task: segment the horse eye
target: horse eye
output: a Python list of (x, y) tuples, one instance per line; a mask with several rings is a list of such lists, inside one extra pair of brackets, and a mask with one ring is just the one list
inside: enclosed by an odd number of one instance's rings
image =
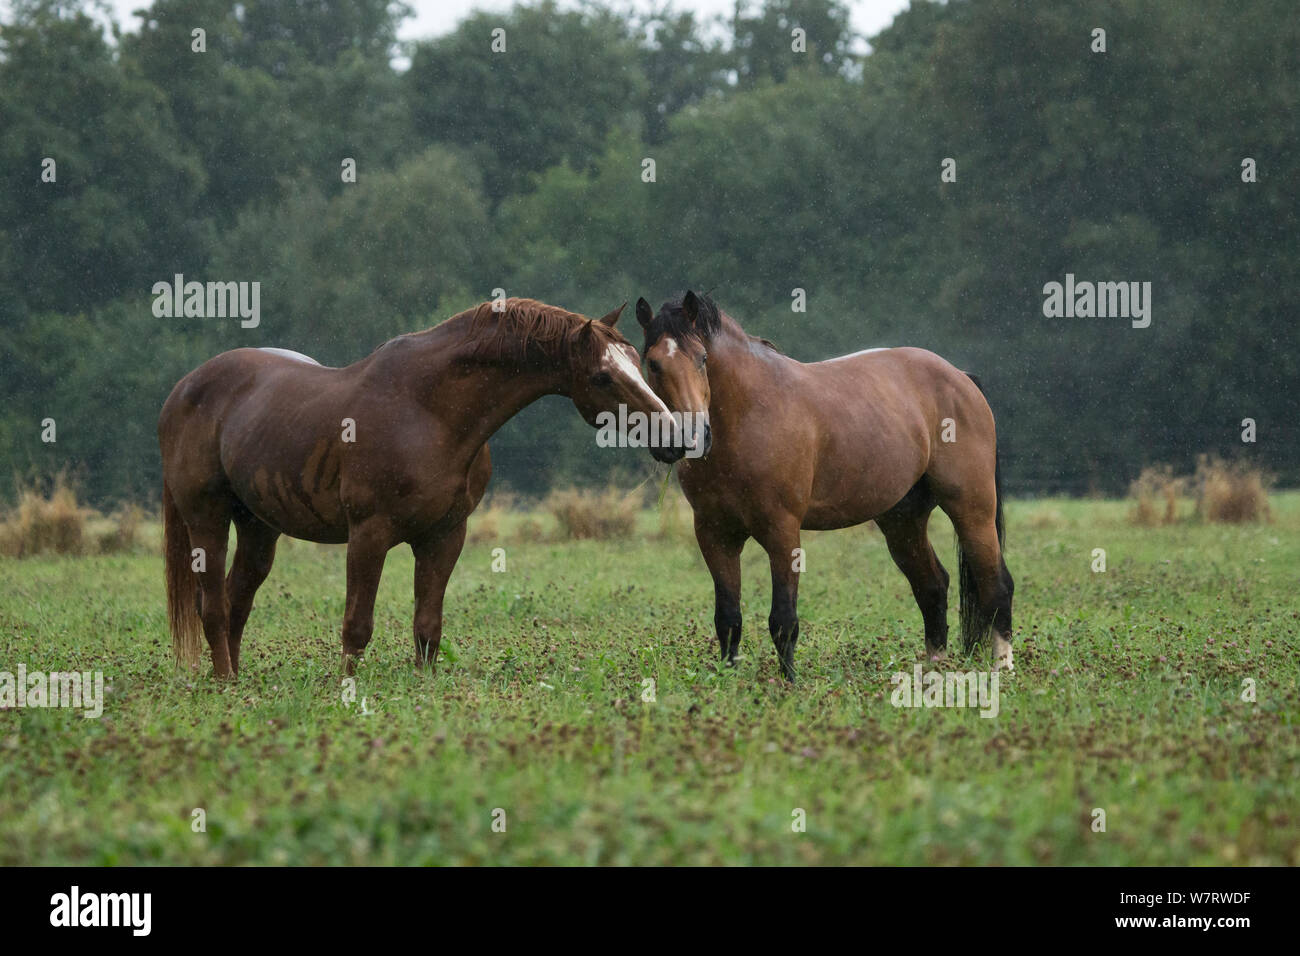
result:
[(697, 361), (697, 368), (702, 370), (705, 366), (707, 361), (707, 352), (701, 354)]
[(651, 373), (658, 375), (661, 371), (661, 366), (656, 360), (650, 359), (647, 363), (648, 368)]
[(590, 381), (594, 386), (604, 388), (613, 385), (613, 379), (610, 373), (602, 371), (596, 373), (592, 376)]

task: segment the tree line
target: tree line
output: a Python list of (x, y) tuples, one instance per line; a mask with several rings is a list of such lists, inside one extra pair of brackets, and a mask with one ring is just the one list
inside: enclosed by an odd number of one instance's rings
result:
[[(0, 30), (0, 460), (20, 479), (70, 468), (94, 502), (155, 499), (159, 489), (156, 414), (174, 381), (217, 351), (254, 344), (295, 348), (331, 365), (355, 361), (392, 336), (428, 326), (503, 289), (595, 315), (642, 294), (656, 304), (686, 286), (707, 290), (750, 330), (804, 361), (874, 346), (921, 345), (980, 375), (998, 417), (1008, 485), (1017, 493), (1121, 491), (1146, 463), (1188, 466), (1199, 451), (1248, 457), (1292, 483), (1300, 476), (1297, 436), (1296, 134), (1298, 21), (1288, 0), (1155, 0), (915, 2), (867, 45), (853, 34), (846, 6), (833, 0), (743, 2), (719, 24), (667, 6), (647, 11), (538, 2), (466, 17), (450, 33), (403, 46), (396, 37), (407, 8), (385, 0), (320, 5), (289, 0), (154, 0), (133, 30), (106, 29), (83, 3), (17, 0)], [(649, 455), (593, 449), (588, 427), (550, 398), (520, 414), (493, 441), (497, 480), (523, 493), (644, 476)], [(259, 281), (261, 321), (155, 316), (151, 289), (180, 273), (190, 280)], [(1150, 322), (1044, 313), (1045, 286), (1077, 281), (1150, 283)]]

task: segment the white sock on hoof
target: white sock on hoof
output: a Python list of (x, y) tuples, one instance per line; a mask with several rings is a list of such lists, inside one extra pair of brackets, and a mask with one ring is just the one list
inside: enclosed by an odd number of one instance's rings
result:
[(994, 670), (999, 671), (1004, 669), (1008, 671), (1014, 671), (1013, 658), (1013, 652), (1011, 643), (995, 633), (993, 639)]

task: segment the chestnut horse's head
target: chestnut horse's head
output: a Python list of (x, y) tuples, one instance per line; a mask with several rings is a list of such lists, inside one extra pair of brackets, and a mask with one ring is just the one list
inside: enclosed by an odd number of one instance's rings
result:
[(626, 303), (602, 318), (589, 321), (579, 334), (568, 394), (584, 419), (598, 427), (598, 416), (606, 412), (617, 416), (621, 405), (629, 412), (641, 413), (650, 421), (661, 419), (668, 423), (671, 436), (666, 446), (655, 445), (650, 450), (659, 461), (669, 462), (681, 457), (681, 437), (664, 402), (649, 386), (641, 374), (639, 358), (635, 348), (614, 327)]
[[(656, 315), (643, 297), (636, 304), (637, 319), (645, 334), (644, 356), (650, 385), (672, 412), (683, 414), (684, 444), (694, 450), (702, 442), (701, 454), (707, 457), (712, 445), (709, 411), (711, 396), (707, 369), (708, 345), (711, 335), (720, 328), (721, 320), (717, 307), (708, 296), (687, 291), (682, 297), (666, 302)], [(664, 460), (675, 461), (686, 453), (686, 447), (667, 449), (672, 454)]]

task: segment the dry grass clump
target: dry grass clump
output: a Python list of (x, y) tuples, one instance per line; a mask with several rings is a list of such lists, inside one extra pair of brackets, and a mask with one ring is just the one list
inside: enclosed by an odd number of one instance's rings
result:
[(110, 515), (103, 515), (79, 503), (75, 490), (64, 474), (60, 473), (53, 481), (48, 494), (35, 484), (20, 486), (16, 505), (0, 516), (0, 555), (22, 558), (51, 554), (76, 556), (127, 552), (136, 549), (145, 513), (138, 505), (125, 505)]
[(489, 508), (472, 513), (467, 522), (468, 527), (466, 539), (469, 544), (474, 544), (497, 541), (500, 535), (499, 519)]
[(662, 502), (658, 503), (656, 498), (651, 507), (657, 507), (658, 527), (653, 537), (657, 540), (667, 541), (674, 540), (687, 540), (693, 538), (693, 512), (680, 489), (673, 485), (664, 490)]
[(125, 553), (135, 551), (139, 543), (141, 529), (146, 516), (144, 510), (136, 504), (128, 504), (120, 507), (111, 514), (102, 518), (91, 526), (95, 529), (94, 537), (97, 553), (102, 554)]
[(608, 489), (602, 492), (569, 490), (554, 491), (543, 501), (543, 508), (555, 517), (557, 524), (557, 534), (561, 539), (580, 540), (609, 540), (629, 537), (635, 529), (639, 508), (637, 496), (624, 494), (615, 489)]
[(533, 513), (530, 506), (526, 506), (510, 491), (501, 491), (493, 494), (469, 517), (467, 540), (472, 544), (501, 542), (520, 543), (532, 543), (541, 541), (546, 537), (544, 525)]
[(1033, 530), (1055, 530), (1068, 526), (1069, 521), (1058, 508), (1040, 508), (1033, 511), (1025, 523)]
[(542, 523), (532, 516), (521, 518), (515, 525), (512, 538), (516, 543), (533, 543), (541, 541), (544, 537), (544, 529)]
[(35, 486), (20, 487), (16, 506), (6, 513), (0, 525), (0, 553), (13, 557), (26, 557), (48, 553), (76, 555), (86, 552), (86, 524), (92, 512), (78, 504), (75, 492), (62, 473), (55, 480), (48, 496)]
[(493, 494), (472, 513), (468, 520), (467, 541), (472, 544), (491, 542), (500, 540), (510, 512), (516, 507), (515, 498), (509, 491), (501, 491)]
[(1130, 484), (1130, 497), (1135, 498), (1135, 504), (1130, 513), (1130, 521), (1134, 524), (1145, 527), (1176, 523), (1178, 519), (1178, 500), (1186, 494), (1187, 480), (1174, 476), (1171, 466), (1166, 465), (1144, 468), (1137, 479)]
[(1196, 472), (1192, 480), (1197, 492), (1196, 511), (1205, 521), (1217, 523), (1234, 523), (1267, 522), (1271, 518), (1267, 489), (1272, 481), (1271, 477), (1244, 462), (1225, 462), (1216, 457), (1201, 455), (1198, 459)]
[[(1263, 472), (1242, 461), (1228, 463), (1214, 456), (1200, 455), (1193, 476), (1176, 476), (1168, 465), (1145, 468), (1130, 487), (1130, 496), (1135, 501), (1129, 515), (1131, 523), (1146, 527), (1171, 524), (1184, 520), (1195, 519), (1212, 523), (1239, 523), (1268, 521), (1270, 517), (1267, 489), (1272, 480)], [(1180, 511), (1179, 500), (1194, 499), (1194, 506)]]

